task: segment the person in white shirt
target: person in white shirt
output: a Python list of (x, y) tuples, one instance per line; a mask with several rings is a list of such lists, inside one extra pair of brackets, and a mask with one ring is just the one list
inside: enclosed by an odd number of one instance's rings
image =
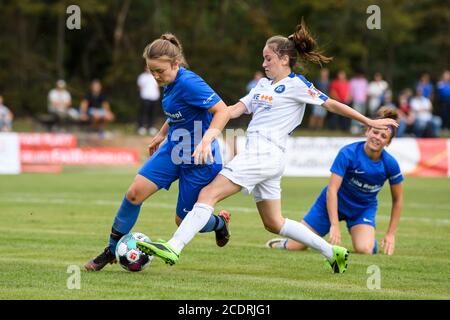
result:
[(416, 89), (416, 95), (411, 99), (410, 104), (411, 110), (414, 114), (413, 133), (418, 137), (439, 137), (442, 124), (442, 120), (439, 116), (433, 115), (432, 110), (432, 104), (429, 98), (425, 97), (423, 94), (422, 88), (418, 86)]
[[(338, 246), (333, 246), (305, 226), (297, 222), (283, 217), (281, 207), (281, 192), (280, 183), (285, 164), (286, 143), (289, 135), (303, 120), (306, 104), (320, 105), (330, 111), (354, 119), (372, 127), (387, 129), (387, 125), (398, 125), (393, 119), (370, 120), (350, 107), (327, 97), (302, 75), (293, 73), (292, 68), (296, 65), (298, 56), (306, 60), (320, 64), (332, 60), (318, 52), (315, 41), (309, 34), (302, 19), (294, 34), (288, 37), (275, 36), (268, 39), (263, 50), (263, 67), (267, 77), (260, 80), (254, 89), (234, 105), (229, 107), (231, 117), (236, 118), (245, 113), (253, 115), (247, 131), (246, 149), (228, 163), (210, 184), (202, 189), (193, 208), (186, 216), (169, 242), (162, 241), (148, 243), (138, 242), (138, 246), (142, 251), (162, 258), (166, 263), (173, 264), (177, 262), (181, 251), (206, 224), (214, 210), (216, 203), (240, 191), (253, 194), (256, 205), (266, 230), (296, 240), (321, 252), (325, 256), (334, 273), (342, 273), (347, 269), (348, 250)], [(204, 163), (208, 159), (197, 159), (199, 163)]]
[(160, 90), (158, 85), (152, 74), (146, 70), (139, 75), (137, 82), (140, 92), (140, 97), (141, 103), (138, 114), (138, 133), (141, 135), (145, 135), (147, 132), (151, 135), (155, 135), (159, 130), (153, 126), (154, 120), (155, 112), (159, 107)]
[(56, 87), (49, 92), (48, 97), (48, 112), (55, 115), (57, 117), (57, 121), (60, 122), (67, 119), (77, 120), (79, 116), (77, 109), (71, 108), (72, 102), (71, 96), (66, 87), (66, 82), (60, 79), (56, 83)]
[(369, 99), (368, 107), (369, 111), (369, 116), (374, 117), (378, 109), (380, 108), (383, 101), (383, 97), (385, 92), (389, 87), (388, 83), (384, 80), (380, 72), (376, 72), (374, 75), (374, 80), (369, 83), (368, 87), (367, 92)]
[(3, 96), (0, 96), (0, 132), (8, 132), (12, 130), (12, 124), (14, 116), (10, 109), (3, 104)]

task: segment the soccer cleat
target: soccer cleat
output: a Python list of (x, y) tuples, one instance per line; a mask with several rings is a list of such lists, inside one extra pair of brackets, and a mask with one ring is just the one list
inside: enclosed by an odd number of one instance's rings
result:
[(228, 227), (228, 225), (230, 221), (230, 216), (231, 216), (229, 212), (225, 210), (223, 210), (219, 213), (218, 217), (224, 221), (224, 226), (220, 229), (215, 231), (216, 244), (220, 247), (221, 247), (225, 246), (228, 242), (230, 238), (230, 233)]
[(273, 249), (286, 249), (287, 239), (276, 238), (268, 241), (265, 246), (268, 248)]
[(165, 241), (161, 240), (155, 242), (143, 242), (137, 241), (136, 245), (140, 250), (149, 255), (153, 255), (158, 257), (165, 261), (168, 265), (173, 265), (177, 262), (179, 258), (179, 254), (177, 254), (173, 248)]
[(332, 248), (333, 252), (333, 256), (328, 260), (327, 261), (329, 265), (332, 269), (334, 273), (343, 273), (345, 272), (347, 268), (347, 264), (348, 256), (349, 254), (347, 249), (343, 247), (337, 246), (333, 246)]
[(103, 252), (96, 257), (89, 261), (84, 265), (86, 270), (89, 271), (99, 271), (105, 267), (108, 263), (111, 264), (116, 263), (116, 259), (115, 254), (112, 253), (109, 249), (109, 247), (106, 247)]

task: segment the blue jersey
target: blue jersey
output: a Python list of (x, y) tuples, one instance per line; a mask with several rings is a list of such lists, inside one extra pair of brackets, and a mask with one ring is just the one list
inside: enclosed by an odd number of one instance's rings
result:
[[(202, 78), (193, 72), (182, 67), (180, 67), (175, 80), (171, 83), (163, 88), (164, 94), (162, 102), (163, 111), (168, 118), (169, 130), (167, 143), (173, 148), (177, 148), (175, 153), (180, 157), (172, 160), (178, 161), (184, 167), (195, 164), (191, 156), (204, 134), (209, 127), (213, 116), (208, 109), (218, 103), (221, 99)], [(215, 139), (211, 146), (215, 161), (220, 160), (220, 155), (218, 143)]]
[[(403, 177), (398, 164), (394, 157), (384, 150), (382, 151), (380, 159), (376, 161), (371, 160), (364, 151), (364, 141), (350, 144), (342, 148), (335, 159), (330, 170), (333, 173), (343, 178), (341, 186), (338, 192), (338, 211), (348, 217), (356, 216), (370, 208), (377, 209), (377, 194), (388, 179), (391, 186), (403, 182)], [(320, 197), (326, 197), (327, 186), (322, 191)]]

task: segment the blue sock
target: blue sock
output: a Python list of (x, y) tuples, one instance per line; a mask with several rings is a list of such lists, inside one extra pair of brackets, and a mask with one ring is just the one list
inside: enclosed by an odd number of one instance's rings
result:
[(136, 222), (141, 208), (141, 204), (137, 205), (132, 203), (124, 196), (122, 203), (117, 212), (114, 221), (112, 228), (112, 232), (109, 241), (109, 245), (110, 251), (114, 253), (117, 243), (122, 235), (128, 234)]
[(221, 229), (224, 225), (224, 220), (213, 214), (212, 214), (207, 223), (200, 232), (201, 233), (211, 232), (212, 231)]
[(373, 250), (372, 254), (376, 254), (378, 249), (378, 243), (376, 239), (375, 238)]

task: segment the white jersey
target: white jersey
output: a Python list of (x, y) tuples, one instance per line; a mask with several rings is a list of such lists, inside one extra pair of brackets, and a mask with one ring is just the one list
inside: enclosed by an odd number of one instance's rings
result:
[(306, 104), (321, 105), (329, 98), (327, 96), (315, 88), (312, 83), (306, 80), (304, 76), (292, 73), (290, 75), (274, 84), (267, 78), (262, 78), (249, 94), (241, 99), (247, 110), (247, 114), (254, 113), (247, 130), (247, 135), (248, 139), (255, 135), (261, 135), (282, 149), (285, 148), (288, 136), (297, 126), (301, 124), (304, 114)]

